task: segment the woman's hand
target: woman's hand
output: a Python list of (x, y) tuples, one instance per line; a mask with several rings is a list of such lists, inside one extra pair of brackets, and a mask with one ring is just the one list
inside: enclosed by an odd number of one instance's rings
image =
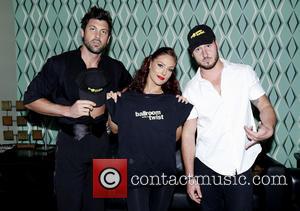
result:
[(116, 104), (117, 101), (117, 98), (120, 97), (121, 97), (121, 92), (118, 91), (116, 92), (111, 91), (107, 93), (107, 100), (111, 99), (112, 98)]

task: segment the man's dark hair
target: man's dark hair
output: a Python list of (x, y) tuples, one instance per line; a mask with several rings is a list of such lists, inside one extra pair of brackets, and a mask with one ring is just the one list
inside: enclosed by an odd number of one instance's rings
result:
[(102, 8), (98, 8), (97, 6), (94, 6), (89, 9), (89, 10), (84, 16), (81, 21), (81, 27), (84, 31), (90, 19), (94, 19), (103, 20), (107, 22), (109, 26), (109, 34), (111, 34), (112, 24), (112, 19), (110, 13)]

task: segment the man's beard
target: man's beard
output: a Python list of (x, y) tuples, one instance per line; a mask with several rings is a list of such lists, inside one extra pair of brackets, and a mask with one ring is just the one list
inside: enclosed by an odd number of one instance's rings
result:
[(219, 59), (219, 54), (217, 51), (217, 54), (214, 59), (213, 63), (209, 64), (207, 64), (204, 62), (202, 62), (198, 63), (198, 64), (200, 68), (208, 70), (214, 68), (217, 63)]
[(100, 47), (96, 48), (93, 47), (91, 43), (91, 42), (95, 41), (93, 40), (89, 42), (87, 42), (83, 37), (83, 43), (88, 50), (92, 53), (97, 54), (101, 54), (104, 50), (106, 46), (100, 44), (102, 43), (99, 41), (100, 45)]

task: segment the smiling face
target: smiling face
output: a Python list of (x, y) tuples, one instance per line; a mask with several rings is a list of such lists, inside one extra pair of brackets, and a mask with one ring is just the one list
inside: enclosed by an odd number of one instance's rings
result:
[(163, 54), (159, 56), (150, 61), (149, 69), (149, 73), (147, 79), (147, 85), (156, 86), (161, 86), (167, 82), (173, 73), (174, 70), (176, 65), (176, 61), (175, 58), (170, 55), (166, 54)]
[(94, 19), (90, 19), (87, 24), (85, 30), (81, 29), (81, 35), (83, 40), (83, 44), (85, 48), (86, 48), (92, 53), (96, 54), (100, 54), (105, 49), (109, 42), (110, 38), (109, 30), (109, 26), (107, 22), (103, 20)]

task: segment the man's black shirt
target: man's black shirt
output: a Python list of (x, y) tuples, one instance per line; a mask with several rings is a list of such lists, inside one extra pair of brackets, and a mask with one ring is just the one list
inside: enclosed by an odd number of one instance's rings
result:
[[(76, 81), (77, 76), (84, 71), (88, 71), (85, 64), (81, 57), (81, 52), (79, 47), (78, 49), (60, 54), (52, 57), (47, 60), (42, 69), (29, 85), (24, 95), (24, 104), (28, 104), (41, 98), (46, 98), (54, 103), (69, 106), (73, 105), (79, 98), (79, 87)], [(109, 81), (109, 85), (108, 90), (115, 91), (120, 91), (129, 85), (133, 79), (121, 62), (106, 55), (102, 55), (98, 67), (99, 71), (103, 71)], [(63, 117), (59, 117), (59, 122), (64, 124), (83, 123), (94, 121), (91, 117), (85, 117), (76, 119)], [(96, 120), (102, 118), (96, 118)]]

